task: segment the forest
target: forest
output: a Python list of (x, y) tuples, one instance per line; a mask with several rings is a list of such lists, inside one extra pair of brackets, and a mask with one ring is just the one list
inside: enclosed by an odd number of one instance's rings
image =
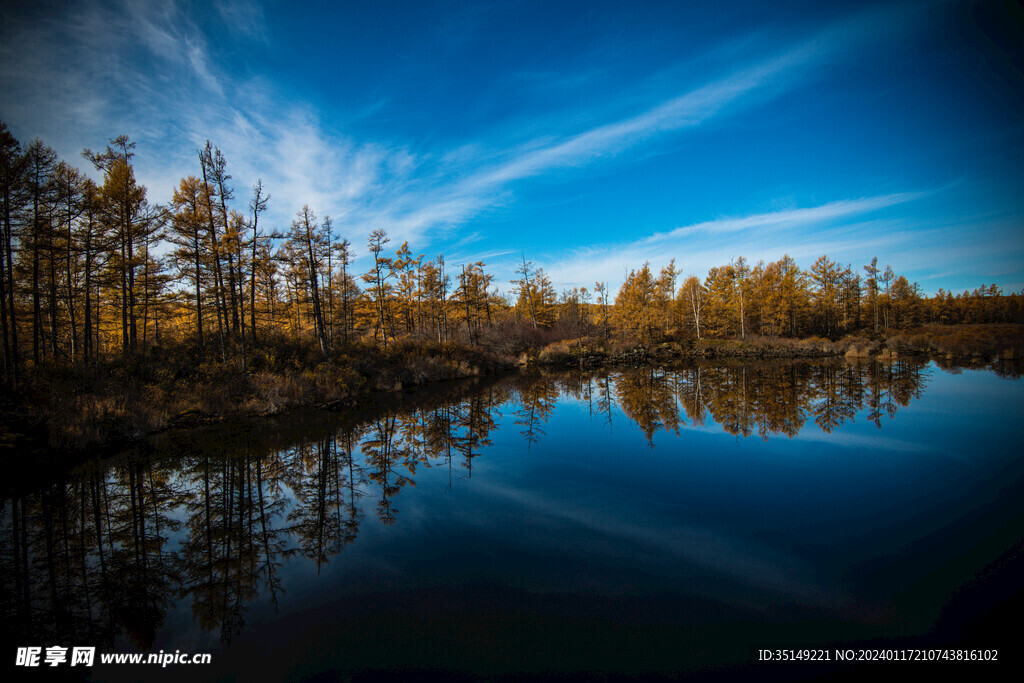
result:
[[(710, 268), (704, 280), (676, 269), (674, 258), (659, 269), (646, 263), (632, 270), (616, 293), (604, 282), (557, 291), (549, 275), (523, 255), (513, 282), (497, 282), (483, 261), (449, 264), (442, 255), (417, 254), (408, 243), (393, 244), (385, 230), (368, 226), (368, 237), (339, 235), (330, 218), (302, 205), (289, 226), (267, 225), (262, 216), (273, 196), (260, 182), (243, 192), (232, 186), (227, 159), (209, 140), (197, 153), (193, 170), (179, 181), (167, 203), (152, 203), (133, 169), (135, 143), (126, 136), (115, 137), (103, 151), (82, 150), (82, 158), (103, 178), (99, 184), (37, 139), (24, 146), (0, 122), (0, 326), (3, 386), (45, 414), (89, 412), (89, 401), (61, 402), (53, 394), (118, 394), (120, 403), (91, 409), (109, 415), (132, 412), (131, 403), (166, 401), (202, 380), (212, 393), (202, 406), (168, 406), (153, 422), (161, 425), (190, 410), (220, 413), (215, 402), (248, 404), (247, 412), (271, 412), (287, 405), (341, 400), (359, 387), (386, 388), (505, 367), (552, 344), (569, 340), (578, 348), (647, 346), (667, 342), (690, 344), (727, 339), (756, 344), (768, 339), (836, 339), (852, 335), (878, 340), (930, 326), (1020, 323), (1024, 314), (1024, 292), (1003, 292), (994, 284), (955, 294), (941, 289), (932, 297), (873, 255), (862, 264), (842, 264), (823, 255), (804, 269), (787, 254), (772, 262), (749, 263), (743, 256)], [(352, 269), (358, 249), (373, 258), (366, 273)], [(5, 410), (17, 412), (18, 401), (8, 397)]]

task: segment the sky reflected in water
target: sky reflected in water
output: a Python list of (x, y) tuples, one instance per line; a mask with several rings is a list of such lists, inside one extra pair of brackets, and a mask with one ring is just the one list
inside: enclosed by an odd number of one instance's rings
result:
[[(579, 672), (659, 673), (747, 671), (759, 646), (836, 647), (848, 642), (959, 644), (989, 636), (991, 616), (1020, 601), (1016, 568), (1024, 530), (1020, 413), (1024, 384), (989, 371), (944, 371), (936, 366), (902, 361), (884, 364), (804, 363), (734, 365), (516, 377), (425, 398), (390, 400), (352, 415), (291, 415), (259, 422), (164, 434), (147, 445), (4, 501), (0, 551), (4, 579), (3, 610), (10, 644), (95, 644), (100, 651), (214, 652), (214, 664), (196, 673), (201, 677), (299, 679), (329, 672), (333, 675)], [(146, 677), (135, 667), (94, 668), (98, 680)]]

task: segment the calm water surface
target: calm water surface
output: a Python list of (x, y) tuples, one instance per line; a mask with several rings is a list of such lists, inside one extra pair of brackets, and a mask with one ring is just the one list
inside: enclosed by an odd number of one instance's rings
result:
[[(169, 433), (141, 447), (4, 500), (0, 541), (6, 650), (13, 661), (15, 645), (96, 645), (99, 652), (212, 652), (213, 665), (189, 669), (189, 677), (248, 680), (435, 675), (569, 673), (765, 673), (756, 659), (758, 648), (956, 645), (996, 648), (1007, 634), (993, 625), (1021, 607), (1024, 383), (986, 371), (954, 371), (912, 362), (853, 365), (838, 362), (636, 370), (513, 378), (429, 397), (400, 397), (350, 415), (292, 415), (242, 425)], [(132, 680), (164, 673), (143, 666), (93, 667), (96, 680)]]

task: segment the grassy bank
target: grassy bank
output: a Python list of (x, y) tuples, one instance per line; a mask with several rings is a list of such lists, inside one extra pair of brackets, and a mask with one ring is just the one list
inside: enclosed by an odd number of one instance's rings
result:
[(13, 395), (4, 396), (0, 446), (20, 450), (26, 443), (64, 450), (79, 450), (100, 445), (130, 441), (169, 428), (206, 424), (240, 416), (269, 416), (306, 405), (336, 409), (352, 404), (358, 397), (379, 391), (393, 391), (434, 382), (497, 373), (515, 366), (509, 359), (478, 348), (449, 343), (400, 342), (384, 348), (368, 344), (353, 344), (338, 349), (327, 361), (309, 345), (281, 342), (248, 353), (247, 372), (243, 372), (240, 363), (199, 362), (187, 348), (154, 348), (144, 357), (110, 360), (95, 365), (55, 366), (39, 365)]
[(1024, 359), (1024, 325), (935, 325), (874, 337), (863, 335), (831, 340), (816, 337), (801, 339), (749, 336), (745, 339), (672, 339), (646, 345), (630, 339), (606, 340), (591, 338), (553, 340), (538, 333), (536, 340), (506, 335), (487, 347), (409, 340), (382, 346), (362, 342), (341, 346), (326, 361), (312, 344), (282, 338), (269, 340), (248, 354), (245, 372), (237, 358), (224, 364), (217, 358), (200, 359), (193, 347), (152, 347), (144, 356), (110, 359), (93, 365), (39, 365), (27, 376), (16, 392), (0, 396), (0, 450), (12, 454), (45, 448), (73, 451), (130, 441), (170, 428), (212, 423), (244, 416), (268, 416), (304, 406), (340, 409), (371, 393), (401, 390), (440, 381), (506, 372), (518, 366), (579, 367), (624, 366), (722, 359), (773, 359), (838, 357), (884, 360), (907, 356), (936, 358), (940, 363), (979, 365), (996, 361)]
[(931, 357), (951, 361), (987, 362), (1024, 359), (1024, 325), (931, 325), (884, 335), (851, 335), (835, 340), (816, 337), (796, 339), (750, 335), (745, 339), (707, 339), (671, 340), (648, 344), (627, 340), (609, 341), (587, 338), (557, 341), (520, 356), (520, 364), (593, 367), (605, 365), (633, 365), (650, 363), (708, 359), (743, 358), (756, 359), (787, 358), (819, 358), (834, 357), (886, 359), (900, 357)]

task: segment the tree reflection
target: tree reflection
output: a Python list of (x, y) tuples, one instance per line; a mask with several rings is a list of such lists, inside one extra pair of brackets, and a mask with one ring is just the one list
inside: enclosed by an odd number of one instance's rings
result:
[(179, 501), (168, 472), (151, 461), (130, 457), (104, 475), (93, 471), (73, 481), (61, 480), (29, 495), (5, 499), (1, 548), (4, 580), (3, 604), (5, 628), (22, 639), (52, 642), (57, 638), (110, 645), (116, 632), (126, 633), (138, 648), (150, 648), (173, 594), (175, 571), (174, 554), (165, 549), (170, 534), (176, 533), (181, 526), (170, 514)]
[(333, 435), (326, 435), (301, 451), (303, 468), (296, 468), (290, 484), (295, 497), (295, 504), (288, 516), (292, 531), (297, 537), (301, 554), (316, 564), (318, 574), (330, 557), (341, 552), (345, 545), (354, 541), (358, 531), (359, 513), (354, 503), (354, 473), (350, 451), (344, 448), (338, 450), (339, 439)]
[[(406, 448), (403, 438), (396, 429), (397, 415), (389, 412), (373, 422), (367, 436), (360, 445), (367, 464), (369, 479), (380, 485), (381, 497), (377, 505), (377, 515), (380, 522), (389, 526), (395, 522), (398, 511), (393, 504), (393, 498), (398, 495), (403, 487), (415, 483), (412, 477), (415, 473), (416, 462), (415, 454)], [(402, 465), (407, 469), (408, 475), (398, 470)]]
[[(698, 365), (679, 369), (643, 368), (601, 373), (591, 380), (596, 386), (596, 400), (592, 407), (611, 426), (616, 408), (641, 430), (650, 445), (658, 431), (676, 434), (688, 423), (696, 427), (705, 425), (709, 417), (728, 433), (745, 438), (756, 434), (766, 441), (773, 434), (794, 438), (810, 419), (826, 434), (855, 419), (862, 410), (880, 428), (882, 416), (894, 417), (898, 407), (921, 395), (927, 374), (922, 363), (899, 360), (894, 362), (853, 365), (842, 362), (820, 363), (767, 363), (718, 366)], [(538, 432), (523, 430), (528, 441)], [(516, 424), (530, 424), (524, 419)]]
[(515, 424), (521, 427), (520, 433), (524, 438), (528, 447), (538, 442), (545, 434), (542, 426), (550, 417), (553, 412), (560, 393), (556, 380), (550, 377), (538, 377), (525, 386), (519, 387), (519, 407), (515, 412)]
[(660, 429), (678, 434), (681, 420), (676, 400), (669, 377), (663, 369), (651, 367), (624, 374), (617, 379), (615, 386), (618, 403), (624, 414), (637, 425), (644, 434), (649, 444), (653, 447), (653, 435)]
[[(260, 595), (275, 608), (284, 591), (281, 571), (290, 560), (313, 563), (318, 572), (354, 542), (367, 516), (387, 525), (398, 521), (398, 496), (434, 467), (447, 469), (447, 488), (472, 475), (475, 460), (486, 455), (502, 422), (514, 424), (527, 448), (541, 441), (560, 397), (569, 396), (607, 428), (633, 423), (652, 447), (657, 433), (675, 434), (714, 423), (735, 436), (794, 437), (809, 424), (828, 433), (861, 416), (880, 426), (922, 393), (929, 373), (922, 364), (902, 359), (884, 363), (798, 362), (637, 369), (513, 378), (461, 396), (442, 396), (412, 407), (386, 407), (370, 413), (297, 424), (294, 431), (277, 422), (235, 432), (184, 431), (154, 454), (134, 452), (4, 500), (0, 520), (0, 564), (3, 586), (0, 608), (6, 629), (23, 642), (80, 642), (109, 647), (123, 634), (140, 650), (151, 649), (173, 599), (188, 599), (195, 622), (229, 642), (244, 626), (246, 610)], [(500, 411), (503, 405), (513, 406), (507, 422)]]

